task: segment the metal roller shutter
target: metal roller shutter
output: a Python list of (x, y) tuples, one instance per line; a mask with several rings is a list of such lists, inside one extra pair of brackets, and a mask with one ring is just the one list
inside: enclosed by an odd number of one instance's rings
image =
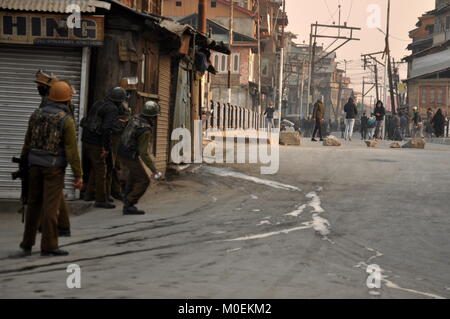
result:
[(169, 143), (169, 113), (171, 72), (171, 58), (167, 55), (160, 56), (159, 85), (158, 93), (159, 97), (159, 101), (161, 108), (161, 113), (157, 120), (156, 145), (156, 168), (165, 175), (168, 161)]
[[(20, 154), (30, 115), (40, 104), (40, 96), (38, 95), (34, 78), (36, 71), (40, 69), (53, 73), (61, 79), (69, 80), (77, 92), (73, 100), (76, 107), (76, 122), (79, 123), (79, 100), (82, 58), (81, 49), (69, 48), (44, 48), (32, 46), (16, 46), (0, 45), (0, 198), (7, 199), (16, 199), (20, 197), (20, 181), (11, 181), (11, 173), (17, 169), (17, 165), (10, 162), (11, 158)], [(69, 199), (75, 199), (75, 191), (72, 186), (73, 176), (69, 167), (66, 176), (66, 194)]]

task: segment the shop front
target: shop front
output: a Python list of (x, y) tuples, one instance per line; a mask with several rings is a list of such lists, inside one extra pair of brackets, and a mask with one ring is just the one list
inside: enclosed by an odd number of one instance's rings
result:
[[(41, 99), (38, 94), (34, 80), (36, 72), (41, 69), (48, 73), (52, 73), (60, 79), (70, 81), (76, 91), (73, 100), (75, 107), (75, 119), (77, 123), (86, 108), (87, 100), (90, 57), (91, 47), (103, 45), (104, 16), (81, 15), (79, 27), (69, 28), (67, 24), (68, 14), (59, 14), (44, 12), (0, 11), (0, 199), (17, 199), (20, 195), (20, 181), (11, 181), (11, 173), (17, 169), (17, 164), (11, 163), (11, 158), (20, 154), (30, 115), (39, 106)], [(66, 194), (68, 199), (76, 198), (76, 192), (72, 185), (72, 172), (68, 168), (66, 179)]]

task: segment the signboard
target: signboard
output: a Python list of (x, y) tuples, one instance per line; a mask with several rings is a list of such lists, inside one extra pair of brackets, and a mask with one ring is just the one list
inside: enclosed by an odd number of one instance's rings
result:
[(57, 14), (0, 12), (0, 43), (40, 45), (55, 46), (71, 46), (75, 47), (92, 46), (99, 46), (103, 45), (104, 35), (104, 16), (80, 16), (80, 28), (75, 27), (69, 28), (67, 22), (70, 14)]

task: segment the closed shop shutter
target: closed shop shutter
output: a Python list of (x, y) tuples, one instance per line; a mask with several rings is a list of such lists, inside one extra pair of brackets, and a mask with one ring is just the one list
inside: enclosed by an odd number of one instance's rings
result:
[(165, 173), (168, 161), (169, 141), (169, 119), (170, 97), (171, 69), (171, 59), (169, 55), (160, 56), (159, 66), (160, 64), (159, 77), (159, 90), (158, 88), (159, 101), (161, 108), (161, 113), (158, 117), (157, 127), (156, 154), (156, 167), (160, 172)]
[[(20, 154), (30, 115), (39, 106), (41, 99), (38, 93), (34, 81), (36, 70), (41, 69), (53, 73), (61, 79), (68, 80), (75, 88), (77, 92), (73, 99), (76, 109), (75, 115), (77, 124), (80, 120), (78, 115), (82, 57), (81, 49), (67, 48), (44, 48), (33, 46), (16, 46), (0, 45), (0, 199), (18, 199), (20, 195), (20, 181), (11, 181), (11, 172), (17, 170), (17, 164), (11, 163), (11, 158)], [(66, 194), (69, 199), (75, 199), (75, 191), (72, 186), (73, 177), (71, 169), (68, 167), (66, 177)]]

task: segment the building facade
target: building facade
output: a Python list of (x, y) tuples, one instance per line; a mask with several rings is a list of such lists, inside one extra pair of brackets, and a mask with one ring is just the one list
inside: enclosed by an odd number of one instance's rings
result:
[(436, 0), (436, 4), (435, 9), (427, 13), (419, 19), (418, 28), (410, 32), (410, 36), (413, 41), (408, 47), (413, 53), (405, 59), (408, 63), (408, 78), (406, 82), (408, 86), (408, 104), (411, 106), (418, 106), (424, 115), (429, 107), (434, 111), (441, 108), (444, 114), (450, 114), (450, 0)]

